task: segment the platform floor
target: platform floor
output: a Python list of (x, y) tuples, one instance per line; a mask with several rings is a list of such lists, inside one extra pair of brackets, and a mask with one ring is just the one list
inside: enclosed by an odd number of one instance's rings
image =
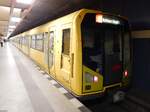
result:
[(75, 112), (86, 111), (83, 104), (81, 104), (76, 98), (70, 97), (72, 98), (67, 98), (64, 94), (68, 93), (62, 88), (56, 88), (53, 84), (57, 83), (53, 80), (47, 80), (50, 79), (47, 75), (42, 75), (42, 74), (36, 67), (36, 66), (33, 61), (32, 61), (15, 47), (9, 43), (5, 43), (4, 47), (0, 49), (0, 112)]

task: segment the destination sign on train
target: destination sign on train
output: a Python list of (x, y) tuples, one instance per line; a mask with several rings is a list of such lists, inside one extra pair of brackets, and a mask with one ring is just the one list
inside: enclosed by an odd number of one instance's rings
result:
[(99, 23), (106, 23), (113, 24), (117, 25), (120, 24), (120, 21), (112, 18), (104, 17), (104, 16), (100, 14), (96, 14), (96, 22)]

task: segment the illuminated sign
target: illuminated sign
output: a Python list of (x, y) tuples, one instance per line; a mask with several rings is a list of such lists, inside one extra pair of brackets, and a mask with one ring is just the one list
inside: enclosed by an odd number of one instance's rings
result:
[(96, 22), (99, 23), (104, 23), (113, 24), (117, 25), (120, 24), (120, 21), (112, 18), (104, 17), (104, 16), (100, 14), (96, 14)]
[(116, 24), (116, 25), (120, 24), (120, 21), (114, 19), (108, 18), (103, 18), (103, 23)]
[(98, 23), (102, 23), (103, 21), (103, 16), (101, 14), (97, 14), (96, 17), (96, 22)]

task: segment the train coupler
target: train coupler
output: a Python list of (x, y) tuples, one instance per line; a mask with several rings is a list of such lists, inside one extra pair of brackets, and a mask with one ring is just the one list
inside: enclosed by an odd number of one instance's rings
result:
[(124, 100), (125, 96), (125, 92), (121, 91), (116, 91), (113, 96), (113, 103), (116, 103)]

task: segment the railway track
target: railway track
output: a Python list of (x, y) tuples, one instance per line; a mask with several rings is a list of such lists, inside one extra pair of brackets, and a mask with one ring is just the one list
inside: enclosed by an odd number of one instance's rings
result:
[(82, 102), (93, 112), (150, 112), (150, 105), (147, 103), (142, 102), (141, 100), (135, 98), (135, 97), (128, 95), (130, 96), (126, 96), (124, 100), (125, 101), (123, 101), (116, 103), (112, 103), (109, 97), (106, 97), (93, 100), (87, 101)]

